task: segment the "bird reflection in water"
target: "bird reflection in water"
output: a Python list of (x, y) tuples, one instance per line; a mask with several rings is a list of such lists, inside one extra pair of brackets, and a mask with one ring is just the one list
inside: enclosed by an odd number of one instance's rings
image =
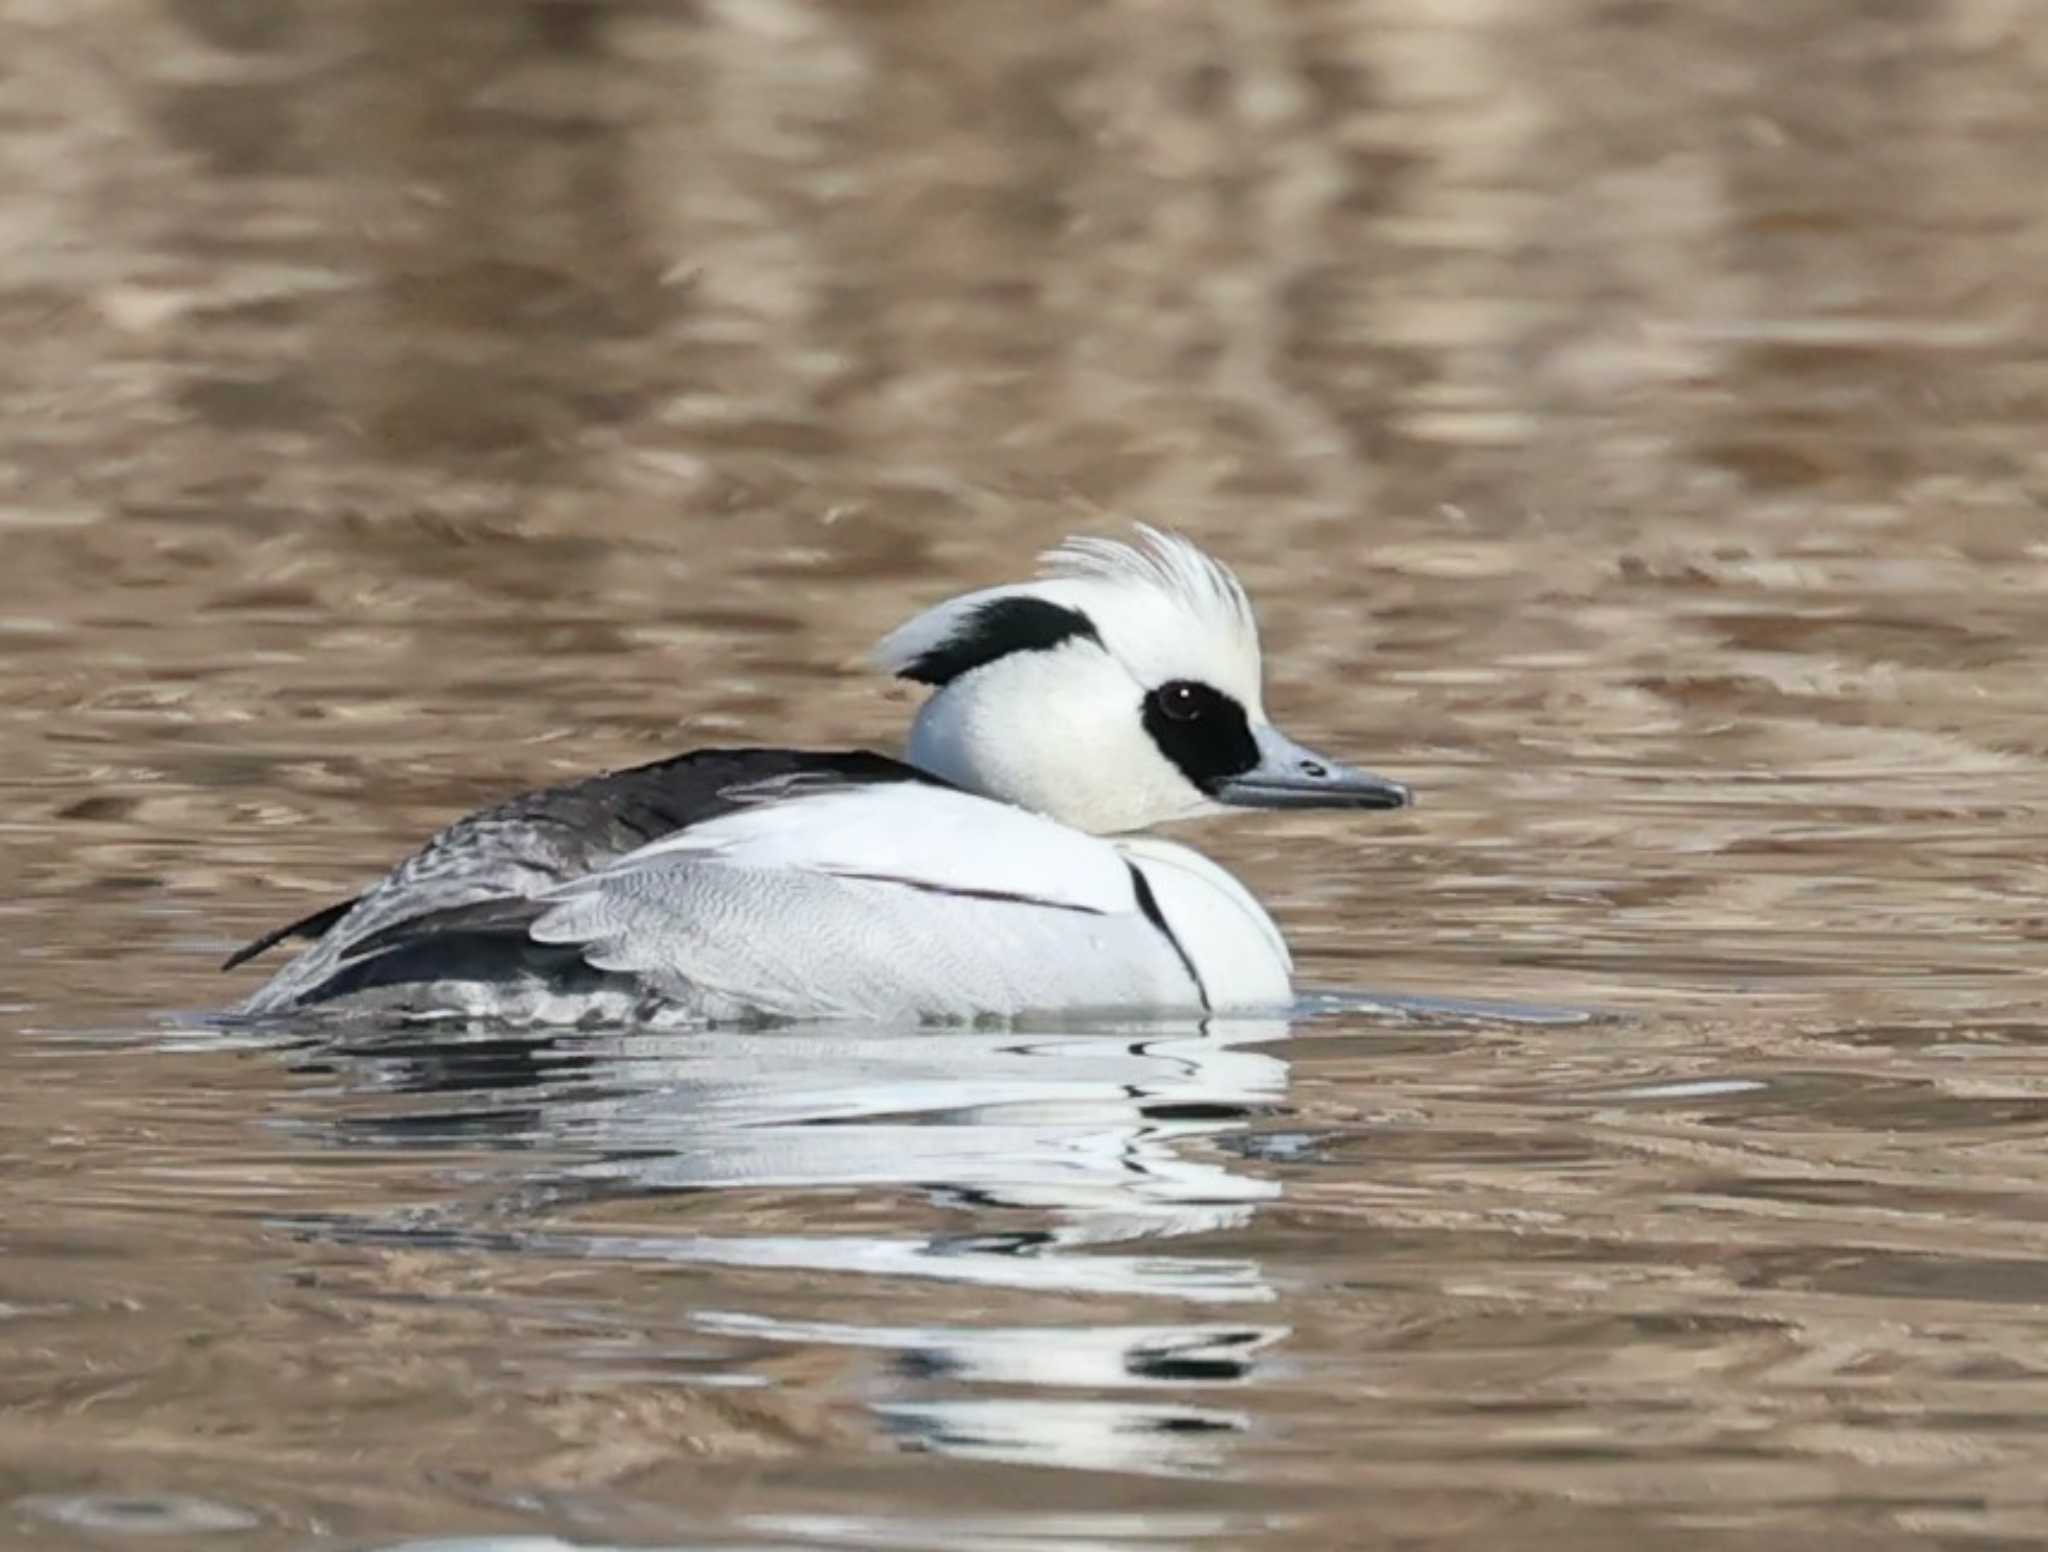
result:
[[(1238, 1320), (1174, 1320), (1173, 1309), (1268, 1305), (1276, 1296), (1254, 1260), (1172, 1252), (1164, 1242), (1240, 1229), (1282, 1189), (1229, 1142), (1285, 1106), (1288, 1065), (1275, 1051), (1289, 1023), (1261, 1019), (1089, 1030), (894, 1032), (872, 1026), (745, 1031), (492, 1034), (390, 1032), (300, 1046), (297, 1064), (336, 1077), (357, 1100), (295, 1123), (340, 1146), (403, 1149), (507, 1150), (508, 1172), (443, 1208), (298, 1222), (300, 1229), (351, 1240), (617, 1261), (914, 1278), (1057, 1299), (1044, 1324), (855, 1324), (836, 1303), (829, 1321), (734, 1309), (696, 1309), (689, 1319), (701, 1331), (758, 1345), (800, 1344), (892, 1353), (890, 1385), (870, 1405), (888, 1433), (910, 1447), (985, 1458), (1154, 1473), (1215, 1469), (1221, 1444), (1244, 1430), (1241, 1414), (1181, 1396), (1246, 1383), (1286, 1327)], [(563, 1209), (674, 1193), (819, 1192), (820, 1228), (798, 1232), (589, 1232), (559, 1227)], [(935, 1233), (848, 1230), (847, 1192), (910, 1192), (955, 1222)], [(1166, 1320), (1134, 1324), (1090, 1322), (1092, 1295), (1166, 1302)]]

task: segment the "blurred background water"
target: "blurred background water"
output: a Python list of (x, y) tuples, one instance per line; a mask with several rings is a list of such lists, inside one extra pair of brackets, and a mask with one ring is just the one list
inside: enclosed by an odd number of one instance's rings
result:
[[(2020, 1546), (2048, 1537), (2042, 902), (2048, 649), (2048, 29), (2025, 0), (1057, 0), (1006, 6), (957, 0), (0, 0), (0, 1179), (0, 1541), (20, 1547), (413, 1545), (943, 1548)], [(1516, 1022), (1326, 996), (1291, 1025), (928, 1037), (911, 1032), (232, 1040), (188, 1018), (248, 989), (212, 968), (234, 943), (350, 891), (454, 813), (517, 789), (712, 741), (893, 746), (914, 699), (861, 669), (865, 646), (917, 606), (1022, 572), (1047, 543), (1139, 518), (1184, 529), (1238, 566), (1262, 607), (1273, 709), (1298, 734), (1417, 786), (1413, 814), (1250, 818), (1194, 834), (1274, 906), (1313, 988), (1605, 1009), (1605, 1022)]]

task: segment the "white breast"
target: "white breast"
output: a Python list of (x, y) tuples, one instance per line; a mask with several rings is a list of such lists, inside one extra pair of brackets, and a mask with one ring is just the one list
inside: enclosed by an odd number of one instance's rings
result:
[(1170, 929), (1193, 966), (1209, 1006), (1218, 1010), (1280, 1010), (1292, 1002), (1291, 957), (1277, 926), (1238, 880), (1207, 857), (1189, 848), (1152, 837), (1128, 837), (1115, 842), (1116, 850), (1143, 874)]

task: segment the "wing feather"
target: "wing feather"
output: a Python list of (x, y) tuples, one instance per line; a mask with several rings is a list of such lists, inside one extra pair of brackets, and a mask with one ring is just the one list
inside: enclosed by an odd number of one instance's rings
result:
[(1177, 955), (1140, 909), (1130, 870), (1111, 845), (1014, 808), (953, 791), (871, 789), (816, 792), (752, 806), (641, 848), (602, 870), (546, 892), (530, 934), (537, 943), (575, 946), (592, 967), (634, 975), (664, 993), (776, 1015), (870, 1016), (911, 1011), (930, 1017), (1010, 1013), (1072, 999), (1077, 985), (1105, 1005), (1185, 1002), (1191, 990)]
[(656, 841), (621, 858), (608, 872), (639, 867), (659, 858), (715, 858), (730, 865), (871, 880), (946, 894), (1024, 901), (1050, 907), (1110, 914), (1136, 909), (1127, 867), (1112, 844), (1036, 814), (953, 789), (893, 785), (801, 791), (781, 801), (754, 801), (726, 815)]

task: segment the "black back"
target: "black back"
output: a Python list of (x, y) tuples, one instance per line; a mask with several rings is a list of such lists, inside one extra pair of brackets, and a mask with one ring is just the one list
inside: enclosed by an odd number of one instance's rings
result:
[[(397, 924), (447, 910), (454, 892), (470, 907), (486, 892), (510, 908), (524, 895), (517, 881), (563, 882), (594, 870), (653, 840), (734, 811), (746, 803), (745, 789), (781, 779), (800, 778), (853, 785), (917, 781), (941, 787), (950, 784), (897, 760), (867, 751), (826, 752), (775, 748), (703, 749), (526, 793), (464, 817), (445, 828), (370, 890), (259, 937), (225, 962), (223, 969), (237, 967), (291, 936), (323, 941), (339, 924), (348, 923), (349, 952)], [(496, 874), (507, 881), (502, 892), (481, 889)]]

